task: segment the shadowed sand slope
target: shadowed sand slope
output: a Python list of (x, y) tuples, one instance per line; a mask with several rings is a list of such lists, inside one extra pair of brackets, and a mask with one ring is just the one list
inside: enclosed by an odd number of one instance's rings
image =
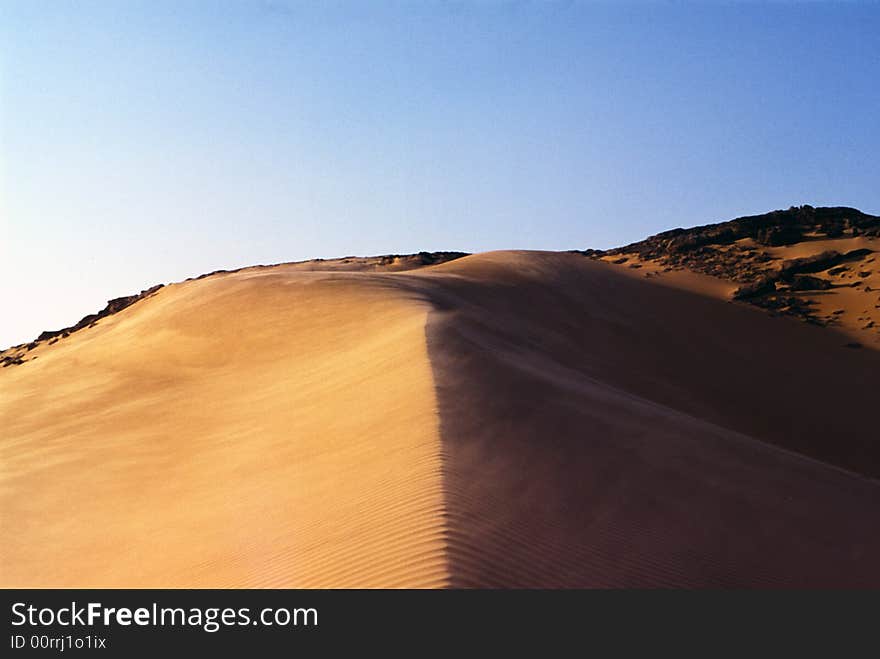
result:
[(0, 379), (0, 495), (3, 535), (0, 551), (0, 582), (5, 586), (430, 587), (446, 584), (438, 433), (433, 384), (425, 346), (425, 304), (359, 274), (301, 273), (284, 267), (212, 277), (169, 287), (57, 345), (43, 347), (37, 361), (4, 370)]
[(879, 483), (788, 451), (797, 451), (876, 476), (880, 471), (880, 450), (873, 404), (880, 355), (847, 350), (832, 332), (624, 276), (614, 267), (565, 254), (497, 253), (467, 258), (432, 271), (437, 309), (429, 322), (429, 348), (436, 375), (444, 444), (451, 583), (455, 586), (714, 586), (718, 587), (880, 585), (880, 530), (875, 522), (880, 509)]
[(499, 251), (410, 272), (311, 272), (289, 266), (244, 270), (173, 285), (53, 345), (38, 345), (30, 361), (0, 371), (0, 506), (4, 541), (0, 547), (1, 585), (382, 587), (395, 586), (879, 586), (880, 451), (875, 411), (880, 352), (848, 349), (836, 332), (627, 275), (619, 268), (575, 254)]

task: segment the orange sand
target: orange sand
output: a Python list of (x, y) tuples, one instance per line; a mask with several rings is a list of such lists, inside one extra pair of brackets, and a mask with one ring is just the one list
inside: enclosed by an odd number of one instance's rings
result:
[(442, 541), (440, 454), (432, 375), (426, 354), (424, 327), (428, 307), (360, 275), (293, 274), (283, 267), (214, 277), (173, 286), (52, 346), (41, 347), (37, 361), (3, 370), (0, 380), (0, 466), (0, 506), (4, 538), (0, 552), (0, 582), (5, 586), (251, 587), (302, 586), (442, 586), (447, 580)]
[(38, 359), (0, 370), (0, 586), (340, 587), (617, 586), (756, 587), (880, 586), (880, 481), (875, 379), (880, 370), (880, 351), (847, 349), (845, 335), (719, 299), (698, 284), (674, 286), (574, 254), (499, 251), (409, 272), (310, 272), (297, 265), (252, 269), (176, 284), (53, 345), (42, 344), (30, 353)]

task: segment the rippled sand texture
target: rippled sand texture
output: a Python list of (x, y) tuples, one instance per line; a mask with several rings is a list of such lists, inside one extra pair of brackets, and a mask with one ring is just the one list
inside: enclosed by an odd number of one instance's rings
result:
[(169, 287), (97, 325), (45, 349), (36, 361), (4, 370), (0, 382), (2, 425), (2, 582), (4, 586), (307, 587), (443, 586), (448, 579), (444, 557), (440, 449), (433, 383), (425, 346), (426, 305), (358, 274), (332, 275), (287, 272), (283, 269), (212, 277)]
[(780, 318), (685, 287), (669, 286), (575, 254), (497, 251), (409, 272), (314, 272), (290, 266), (245, 270), (172, 285), (87, 329), (31, 351), (38, 359), (0, 370), (0, 584), (7, 586), (340, 587), (648, 587), (880, 586), (880, 442), (875, 414), (880, 351), (848, 349), (836, 330)]

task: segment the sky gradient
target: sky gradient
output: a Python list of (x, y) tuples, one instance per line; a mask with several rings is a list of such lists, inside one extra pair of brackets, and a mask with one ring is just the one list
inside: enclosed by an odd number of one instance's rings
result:
[(213, 270), (320, 257), (446, 250), (605, 248), (634, 241), (667, 228), (702, 224), (798, 204), (849, 205), (880, 214), (880, 3), (748, 3), (344, 2), (0, 2), (0, 348), (34, 338), (40, 331), (70, 325), (108, 299)]

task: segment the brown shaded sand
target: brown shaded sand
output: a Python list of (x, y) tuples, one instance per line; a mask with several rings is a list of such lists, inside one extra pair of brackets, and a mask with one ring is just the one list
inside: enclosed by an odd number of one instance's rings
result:
[(432, 270), (442, 293), (429, 325), (429, 346), (437, 382), (445, 456), (449, 567), (452, 586), (607, 587), (799, 587), (880, 585), (880, 530), (874, 521), (880, 509), (880, 483), (834, 465), (875, 477), (880, 475), (880, 451), (874, 409), (880, 353), (846, 349), (835, 332), (625, 275), (619, 268), (569, 255), (543, 253), (498, 253), (470, 257)]

